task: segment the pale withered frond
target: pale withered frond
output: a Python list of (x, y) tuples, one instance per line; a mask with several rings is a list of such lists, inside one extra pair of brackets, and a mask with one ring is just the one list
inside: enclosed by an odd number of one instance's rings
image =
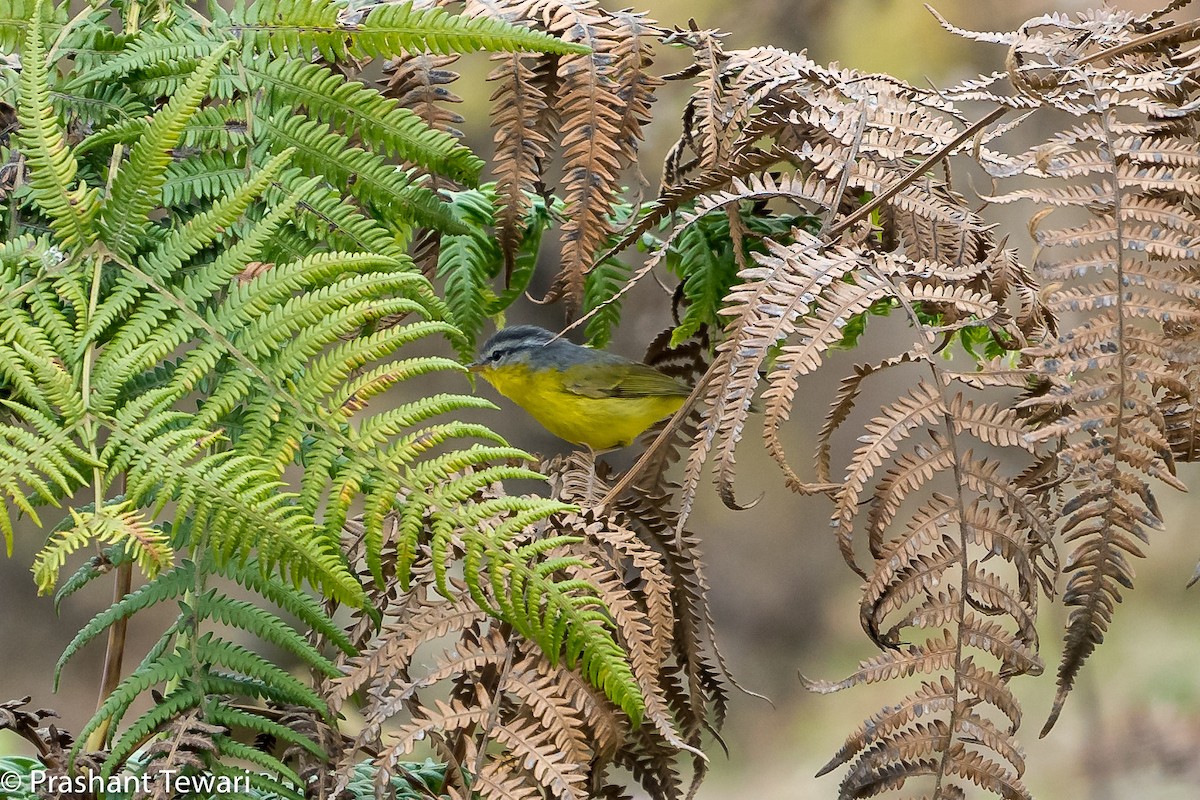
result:
[[(1025, 403), (1044, 418), (1033, 439), (1055, 444), (1069, 484), (1058, 529), (1071, 548), (1064, 601), (1071, 609), (1058, 676), (1059, 692), (1046, 729), (1054, 723), (1082, 665), (1105, 635), (1124, 590), (1133, 587), (1131, 556), (1141, 557), (1150, 533), (1164, 524), (1150, 485), (1153, 480), (1181, 490), (1174, 460), (1192, 458), (1195, 348), (1191, 333), (1200, 319), (1200, 282), (1194, 268), (1200, 234), (1200, 151), (1193, 137), (1199, 87), (1185, 60), (1177, 57), (1196, 33), (1113, 9), (1072, 16), (1056, 15), (1035, 18), (1001, 41), (1009, 46), (1008, 95), (1031, 109), (1065, 109), (1077, 118), (1069, 129), (1009, 155), (988, 150), (981, 161), (997, 177), (1020, 183), (989, 198), (992, 203), (1030, 201), (1039, 207), (1029, 222), (1037, 251), (1036, 267), (1048, 308), (1070, 324), (1060, 338), (1027, 348), (1033, 369), (1050, 382), (1047, 389)], [(972, 97), (988, 98), (1004, 84), (968, 88)]]

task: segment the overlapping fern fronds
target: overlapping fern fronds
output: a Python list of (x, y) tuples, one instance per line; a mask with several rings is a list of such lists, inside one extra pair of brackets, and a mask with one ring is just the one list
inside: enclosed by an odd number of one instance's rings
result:
[[(625, 171), (635, 165), (643, 127), (650, 119), (650, 109), (660, 79), (651, 73), (654, 43), (665, 34), (652, 19), (632, 11), (609, 12), (593, 0), (491, 2), (487, 0), (466, 0), (463, 16), (482, 26), (503, 24), (530, 33), (532, 43), (525, 48), (507, 47), (492, 57), (496, 64), (488, 79), (494, 84), (492, 120), (496, 145), (494, 160), (496, 223), (507, 276), (515, 269), (534, 198), (546, 194), (551, 161), (557, 153), (563, 160), (562, 266), (549, 297), (564, 300), (569, 316), (580, 308), (595, 255), (614, 232), (613, 206), (620, 203)], [(423, 118), (444, 128), (447, 112), (432, 101), (438, 97), (429, 87), (429, 68), (421, 66), (421, 73), (406, 67), (410, 79), (391, 81), (386, 91), (391, 97), (422, 98)], [(447, 70), (436, 70), (436, 85), (444, 85), (458, 77)], [(542, 40), (549, 35), (558, 45), (552, 48)], [(436, 5), (450, 7), (459, 3), (446, 0)]]
[[(485, 515), (451, 541), (442, 539), (435, 521), (430, 539), (386, 542), (385, 582), (367, 581), (372, 604), (383, 613), (384, 623), (377, 637), (362, 629), (370, 641), (363, 654), (348, 660), (345, 677), (333, 683), (332, 702), (339, 707), (361, 692), (366, 723), (355, 746), (380, 753), (374, 762), (386, 774), (431, 736), (439, 753), (462, 773), (447, 779), (453, 786), (468, 786), (486, 798), (552, 796), (570, 799), (611, 795), (623, 785), (609, 768), (623, 768), (652, 797), (676, 797), (682, 792), (678, 756), (693, 754), (693, 789), (707, 768), (699, 750), (702, 732), (723, 720), (726, 700), (720, 667), (710, 659), (711, 630), (702, 575), (693, 547), (678, 548), (666, 512), (649, 501), (602, 516), (587, 509), (604, 489), (586, 459), (576, 456), (545, 465), (553, 480), (555, 496), (585, 507), (582, 512), (542, 519), (538, 526), (519, 531)], [(571, 644), (587, 627), (566, 627), (567, 658), (560, 663), (541, 639), (556, 636), (568, 614), (582, 614), (597, 632), (612, 628), (630, 660), (599, 661), (573, 656), (583, 643)], [(490, 485), (479, 504), (479, 515), (517, 501)], [(545, 609), (544, 622), (531, 629), (516, 610), (523, 603)], [(462, 560), (465, 579), (440, 575), (446, 553)], [(593, 686), (638, 685), (637, 704), (613, 691), (597, 692)], [(405, 573), (417, 589), (400, 595), (394, 591), (393, 572)], [(562, 591), (551, 591), (546, 579), (562, 574)], [(362, 528), (356, 524), (346, 530), (351, 539), (361, 542)], [(534, 573), (518, 567), (537, 552)]]
[[(313, 53), (333, 62), (406, 53), (451, 53), (483, 49), (564, 54), (581, 52), (586, 48), (559, 40), (546, 33), (484, 17), (462, 16), (406, 4), (380, 6), (368, 12), (352, 12), (345, 4), (329, 0), (302, 4), (262, 0), (227, 11), (214, 3), (211, 21), (172, 5), (128, 34), (114, 35), (95, 16), (68, 29), (60, 49), (77, 54), (77, 71), (54, 94), (58, 105), (89, 123), (89, 147), (116, 142), (132, 144), (146, 133), (148, 111), (160, 96), (176, 96), (199, 63), (222, 47), (236, 47), (238, 57), (219, 60), (208, 90), (225, 101), (219, 126), (206, 114), (192, 121), (185, 133), (186, 146), (171, 153), (176, 170), (198, 174), (214, 148), (222, 147), (231, 164), (246, 164), (264, 149), (271, 156), (291, 147), (297, 150), (294, 163), (351, 196), (369, 215), (388, 224), (402, 247), (409, 242), (415, 225), (462, 234), (465, 230), (445, 205), (409, 171), (395, 171), (389, 160), (397, 156), (421, 172), (469, 184), (476, 183), (483, 163), (454, 137), (426, 123), (416, 111), (309, 58)], [(175, 182), (170, 205), (183, 207), (212, 197), (215, 179), (225, 191), (237, 182), (231, 170), (222, 180), (210, 176), (207, 183)], [(4, 25), (4, 35), (16, 39), (33, 10), (22, 5)], [(231, 129), (245, 134), (245, 148), (224, 148)], [(46, 11), (62, 24), (62, 13)], [(110, 98), (115, 86), (123, 95)]]
[[(1042, 671), (1035, 620), (1066, 544), (1068, 627), (1051, 725), (1133, 576), (1132, 560), (1162, 521), (1152, 483), (1181, 487), (1174, 464), (1197, 453), (1197, 173), (1195, 21), (1171, 22), (1188, 0), (1141, 17), (1113, 10), (1040, 16), (1013, 33), (952, 32), (1008, 47), (1006, 70), (935, 92), (769, 47), (727, 51), (721, 33), (696, 26), (668, 31), (635, 11), (609, 12), (592, 0), (478, 0), (372, 4), (267, 0), (199, 13), (170, 1), (149, 16), (98, 4), (69, 19), (64, 5), (19, 0), (0, 12), (0, 51), (22, 56), (0, 66), (2, 100), (18, 110), (0, 181), (0, 220), (12, 234), (0, 248), (0, 527), (11, 550), (14, 517), (66, 505), (34, 566), (39, 588), (66, 596), (112, 571), (124, 596), (80, 631), (60, 663), (151, 609), (179, 608), (166, 632), (127, 675), (118, 661), (75, 751), (82, 765), (102, 770), (222, 769), (246, 761), (275, 776), (254, 789), (266, 797), (327, 793), (569, 798), (691, 795), (708, 768), (701, 751), (724, 721), (731, 681), (716, 645), (701, 557), (688, 520), (710, 468), (722, 500), (737, 508), (736, 458), (762, 407), (762, 443), (792, 491), (829, 499), (834, 544), (863, 583), (858, 619), (878, 653), (841, 681), (805, 680), (818, 693), (888, 680), (901, 696), (851, 734), (822, 772), (845, 768), (839, 796), (1027, 797), (1013, 678)], [(588, 315), (587, 338), (603, 345), (620, 319), (625, 291), (661, 266), (675, 276), (674, 327), (653, 344), (651, 357), (695, 387), (683, 410), (650, 436), (637, 466), (621, 476), (576, 457), (533, 467), (530, 457), (463, 415), (490, 405), (470, 394), (422, 395), (419, 378), (460, 371), (459, 354), (533, 284), (541, 237), (559, 223), (563, 262), (548, 296)], [(637, 150), (657, 92), (654, 44), (689, 47), (695, 62), (669, 78), (694, 84), (657, 198), (641, 202)], [(846, 374), (818, 433), (811, 474), (785, 445), (807, 377), (881, 330), (897, 347)], [(479, 184), (486, 165), (460, 142), (451, 66), (461, 51), (493, 54), (494, 184)], [(976, 158), (999, 182), (988, 203), (1032, 202), (1033, 269), (962, 192), (951, 164)], [(1004, 152), (1009, 133), (1067, 109), (1073, 121), (1034, 146)], [(276, 645), (313, 673), (308, 682), (235, 642), (235, 633)], [(552, 477), (551, 499), (509, 494), (503, 482)], [(353, 738), (339, 733), (333, 714), (358, 706), (367, 723)], [(348, 79), (372, 58), (388, 65), (381, 87)], [(64, 581), (59, 573), (94, 545), (98, 553)], [(427, 741), (438, 764), (404, 761)], [(640, 268), (621, 259), (633, 244), (650, 253)], [(65, 769), (69, 744), (45, 749)], [(264, 603), (234, 599), (233, 583)], [(342, 630), (333, 610), (354, 605)]]

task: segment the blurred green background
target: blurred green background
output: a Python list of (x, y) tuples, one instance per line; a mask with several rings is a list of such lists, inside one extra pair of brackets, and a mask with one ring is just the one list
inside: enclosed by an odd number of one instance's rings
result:
[[(836, 796), (837, 777), (812, 777), (862, 720), (909, 688), (904, 682), (859, 688), (829, 697), (807, 695), (796, 676), (841, 677), (873, 652), (858, 624), (858, 580), (842, 563), (828, 530), (826, 500), (790, 496), (751, 432), (740, 460), (740, 490), (744, 500), (767, 493), (753, 510), (731, 513), (706, 488), (693, 518), (708, 557), (708, 579), (723, 652), (742, 685), (770, 697), (773, 705), (733, 691), (731, 716), (723, 733), (730, 755), (712, 747), (712, 773), (699, 798), (823, 798)], [(1057, 727), (1047, 739), (1036, 738), (1054, 693), (1054, 674), (1064, 610), (1042, 603), (1043, 652), (1047, 675), (1018, 679), (1013, 686), (1025, 705), (1026, 721), (1020, 737), (1028, 754), (1027, 785), (1041, 799), (1168, 800), (1200, 797), (1200, 590), (1184, 591), (1200, 550), (1188, 520), (1200, 507), (1189, 496), (1159, 490), (1169, 530), (1154, 537), (1148, 560), (1137, 563), (1138, 585), (1121, 607), (1107, 640), (1087, 668)], [(942, 85), (1000, 67), (1004, 49), (962, 41), (943, 31), (918, 0), (643, 0), (637, 5), (666, 26), (696, 23), (729, 31), (727, 49), (770, 44), (808, 52), (818, 61), (892, 74), (919, 85)], [(68, 668), (61, 693), (52, 694), (50, 673), (63, 645), (110, 598), (102, 581), (66, 601), (58, 617), (49, 598), (37, 598), (28, 567), (44, 535), (24, 527), (12, 559), (0, 563), (0, 700), (33, 694), (35, 705), (59, 710), (64, 728), (78, 731), (93, 709), (102, 645), (93, 645)], [(1090, 3), (1037, 0), (940, 0), (935, 7), (956, 24), (978, 30), (1009, 30), (1039, 13), (1083, 11)], [(841, 373), (870, 353), (839, 354), (803, 387), (794, 416), (793, 452), (800, 463)], [(668, 321), (662, 290), (649, 281), (634, 294), (613, 348), (634, 357)], [(643, 151), (642, 170), (653, 192), (662, 158), (678, 132), (678, 117), (690, 86), (684, 81), (662, 91)], [(464, 58), (459, 64), (467, 140), (482, 155), (488, 155), (486, 58)], [(484, 417), (517, 445), (550, 455), (564, 447), (502, 401), (506, 413)], [(511, 318), (561, 328), (560, 310), (523, 302)], [(140, 618), (131, 631), (130, 659), (136, 661), (146, 649), (149, 618)], [(667, 52), (659, 63), (663, 73), (684, 66), (686, 55)], [(1200, 466), (1180, 465), (1184, 481), (1200, 487)], [(24, 744), (0, 737), (0, 751), (26, 752)], [(1122, 2), (1124, 8), (1142, 12), (1158, 4)], [(1025, 246), (1020, 226), (1011, 244)]]

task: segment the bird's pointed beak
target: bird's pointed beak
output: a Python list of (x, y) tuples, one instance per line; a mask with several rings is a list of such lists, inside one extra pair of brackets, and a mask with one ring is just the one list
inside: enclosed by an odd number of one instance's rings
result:
[(467, 365), (467, 370), (472, 373), (478, 373), (482, 372), (485, 366), (482, 362), (473, 362)]

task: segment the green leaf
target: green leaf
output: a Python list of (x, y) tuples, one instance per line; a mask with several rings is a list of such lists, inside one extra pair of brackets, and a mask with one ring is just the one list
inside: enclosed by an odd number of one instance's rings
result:
[[(92, 223), (99, 207), (99, 192), (77, 178), (78, 166), (66, 142), (50, 99), (51, 88), (40, 24), (29, 24), (21, 54), (22, 66), (17, 116), (20, 123), (19, 140), (30, 169), (29, 180), (34, 201), (50, 218), (50, 227), (64, 247), (85, 246), (96, 238), (97, 232)], [(45, 0), (37, 0), (30, 16), (40, 20), (44, 12)]]
[(366, 147), (375, 153), (396, 156), (420, 165), (431, 171), (468, 183), (476, 182), (484, 163), (453, 136), (429, 127), (417, 114), (358, 82), (350, 81), (321, 65), (298, 60), (281, 59), (270, 62), (263, 67), (247, 66), (246, 71), (256, 85), (264, 88), (267, 99), (295, 108), (302, 107), (310, 118), (325, 123), (347, 136), (357, 134)]
[(133, 147), (129, 160), (122, 165), (112, 182), (112, 188), (101, 212), (101, 221), (109, 247), (120, 258), (129, 259), (136, 253), (151, 212), (158, 204), (161, 190), (167, 176), (167, 170), (172, 161), (171, 152), (180, 140), (187, 123), (208, 94), (209, 87), (221, 64), (234, 46), (230, 43), (218, 48), (204, 59), (179, 93), (172, 97), (165, 108), (154, 115), (147, 130)]
[(342, 20), (339, 13), (343, 7), (332, 0), (309, 0), (301, 4), (282, 0), (259, 0), (247, 6), (238, 5), (227, 15), (214, 3), (213, 22), (242, 39), (246, 53), (257, 52), (287, 53), (307, 57), (308, 51), (315, 49), (327, 60), (336, 61), (351, 58), (390, 58), (405, 52), (461, 53), (484, 49), (496, 51), (530, 51), (562, 54), (591, 52), (585, 47), (564, 42), (545, 33), (487, 17), (469, 17), (454, 15), (437, 8), (417, 9), (410, 3), (375, 6), (363, 18)]

